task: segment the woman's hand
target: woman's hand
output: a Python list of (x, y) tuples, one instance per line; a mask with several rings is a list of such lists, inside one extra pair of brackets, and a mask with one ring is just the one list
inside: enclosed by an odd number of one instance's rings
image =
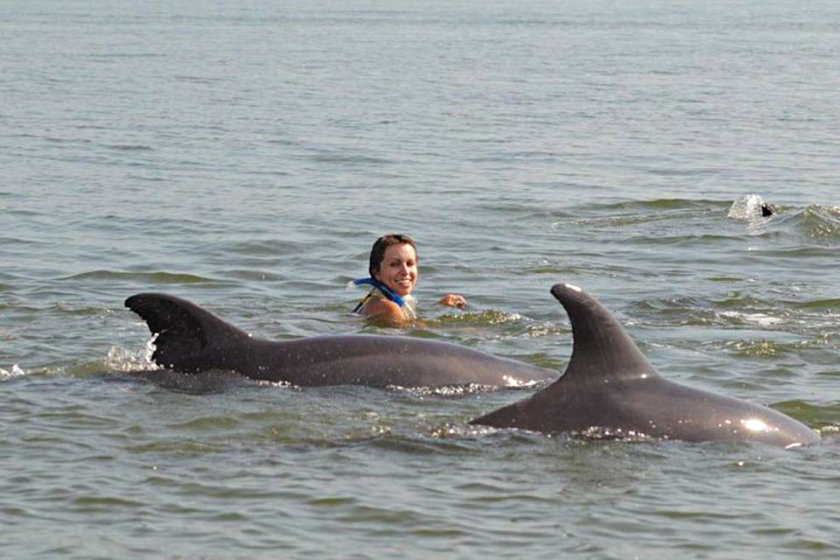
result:
[(438, 303), (444, 306), (457, 308), (462, 309), (466, 307), (467, 303), (466, 299), (462, 295), (458, 294), (448, 294), (440, 299)]

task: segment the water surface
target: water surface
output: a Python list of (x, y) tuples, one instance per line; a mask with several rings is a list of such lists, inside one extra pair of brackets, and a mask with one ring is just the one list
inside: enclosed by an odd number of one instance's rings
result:
[[(116, 558), (438, 557), (725, 558), (823, 558), (837, 555), (840, 297), (838, 293), (840, 103), (840, 9), (832, 2), (658, 2), (460, 3), (350, 0), (282, 3), (162, 2), (151, 4), (7, 2), (1, 7), (0, 207), (4, 218), (0, 242), (0, 456), (4, 557)], [(662, 374), (681, 383), (770, 405), (821, 431), (824, 444), (792, 452), (751, 445), (594, 441), (469, 427), (468, 420), (531, 393), (526, 389), (491, 392), (286, 387), (254, 383), (223, 372), (196, 378), (146, 370), (148, 329), (121, 304), (132, 293), (161, 290), (193, 300), (255, 335), (282, 339), (347, 332), (434, 337), (563, 371), (571, 350), (571, 328), (549, 289), (556, 281), (577, 283), (611, 308)], [(429, 328), (398, 332), (365, 325), (347, 314), (361, 293), (345, 289), (348, 281), (365, 274), (369, 245), (385, 231), (407, 232), (420, 242), (420, 300)], [(733, 200), (753, 192), (780, 209), (769, 220), (727, 218)], [(437, 308), (431, 303), (448, 290), (464, 293), (471, 304), (464, 312)]]

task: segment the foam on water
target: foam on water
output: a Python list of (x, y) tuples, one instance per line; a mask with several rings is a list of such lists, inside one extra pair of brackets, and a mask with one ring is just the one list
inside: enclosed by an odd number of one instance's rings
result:
[(4, 369), (0, 367), (0, 378), (6, 378), (4, 379), (23, 376), (27, 373), (17, 364), (13, 364), (9, 370)]

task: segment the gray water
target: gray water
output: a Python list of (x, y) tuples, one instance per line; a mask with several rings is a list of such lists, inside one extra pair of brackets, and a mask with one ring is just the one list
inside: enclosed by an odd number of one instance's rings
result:
[[(0, 554), (5, 558), (431, 558), (824, 558), (839, 555), (840, 275), (840, 169), (840, 5), (833, 1), (585, 2), (368, 1), (275, 2), (58, 2), (9, 0), (0, 4), (0, 455)], [(258, 384), (222, 372), (196, 377), (147, 371), (149, 331), (121, 302), (134, 292), (161, 291), (189, 298), (255, 335), (278, 339), (337, 333), (374, 333), (442, 339), (562, 371), (571, 352), (571, 328), (548, 289), (556, 282), (577, 283), (612, 309), (665, 378), (772, 406), (821, 431), (823, 444), (793, 451), (743, 444), (599, 441), (470, 427), (469, 419), (530, 394), (530, 390), (379, 390), (355, 387), (309, 389)], [(422, 255), (418, 297), (428, 326), (402, 332), (368, 326), (347, 313), (361, 294), (345, 286), (364, 274), (371, 241), (388, 230), (415, 235)], [(755, 192), (780, 210), (769, 219), (728, 218), (732, 201)], [(437, 308), (434, 300), (449, 290), (464, 293), (471, 305), (464, 311)]]

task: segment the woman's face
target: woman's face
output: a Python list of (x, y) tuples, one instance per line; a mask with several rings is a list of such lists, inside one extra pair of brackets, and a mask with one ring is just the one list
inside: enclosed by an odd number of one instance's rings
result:
[(405, 296), (412, 292), (416, 284), (418, 276), (417, 260), (415, 250), (410, 244), (396, 244), (386, 248), (383, 259), (375, 275), (376, 279), (400, 296)]

